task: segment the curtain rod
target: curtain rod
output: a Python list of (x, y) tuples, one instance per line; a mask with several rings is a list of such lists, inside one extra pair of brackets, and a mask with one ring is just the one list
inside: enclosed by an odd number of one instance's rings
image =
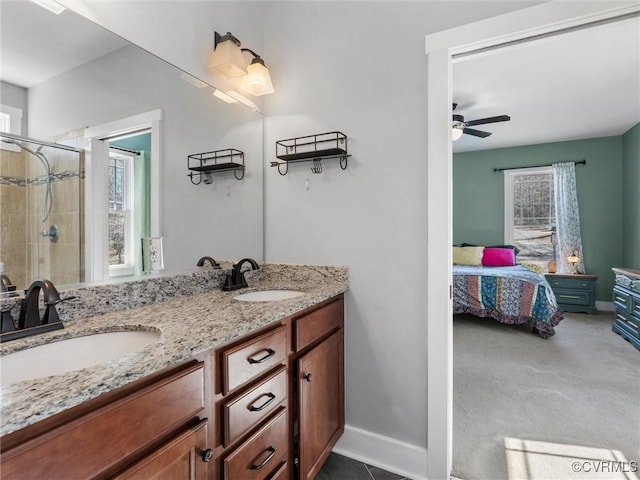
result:
[[(501, 172), (507, 170), (522, 169), (526, 168), (541, 167), (546, 167), (554, 165), (552, 164), (544, 164), (542, 165), (537, 165), (519, 166), (515, 167), (495, 168), (492, 170), (495, 172)], [(586, 165), (586, 160), (581, 160), (579, 161), (555, 162), (558, 163), (573, 163), (576, 165)]]
[(121, 151), (138, 155), (140, 155), (141, 152), (137, 150), (130, 149), (113, 145), (109, 145), (109, 148)]

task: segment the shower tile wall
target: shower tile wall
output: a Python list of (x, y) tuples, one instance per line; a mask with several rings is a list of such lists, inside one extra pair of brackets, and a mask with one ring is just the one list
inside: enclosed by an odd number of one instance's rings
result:
[[(52, 168), (53, 177), (51, 184), (53, 201), (50, 215), (46, 222), (42, 222), (46, 190), (42, 167), (36, 162), (29, 162), (28, 178), (35, 180), (32, 187), (28, 189), (26, 198), (28, 217), (26, 238), (28, 255), (27, 272), (30, 278), (49, 278), (56, 286), (77, 283), (83, 280), (83, 270), (81, 266), (81, 253), (83, 237), (83, 227), (81, 223), (81, 199), (78, 153), (61, 150), (47, 149), (46, 154)], [(40, 234), (54, 224), (58, 226), (59, 237), (55, 243)]]
[(0, 262), (4, 262), (5, 268), (4, 273), (8, 275), (12, 283), (21, 287), (26, 283), (26, 194), (27, 190), (25, 181), (26, 173), (25, 152), (15, 152), (2, 148), (0, 152)]
[[(46, 189), (45, 172), (41, 164), (29, 154), (24, 152), (14, 152), (1, 148), (0, 153), (0, 261), (5, 264), (5, 273), (18, 288), (26, 288), (35, 278), (47, 278), (57, 285), (75, 284), (84, 280), (83, 255), (84, 229), (82, 221), (84, 215), (82, 202), (83, 194), (83, 166), (76, 152), (47, 148), (43, 150), (51, 164), (53, 204), (48, 220), (42, 223)], [(59, 240), (53, 243), (39, 233), (54, 224), (59, 227)]]

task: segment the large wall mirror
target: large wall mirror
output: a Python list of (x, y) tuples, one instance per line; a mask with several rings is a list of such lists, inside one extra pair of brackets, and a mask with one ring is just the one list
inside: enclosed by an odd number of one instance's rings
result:
[[(56, 15), (29, 1), (3, 1), (1, 6), (0, 109), (1, 131), (7, 133), (1, 145), (0, 172), (0, 262), (4, 264), (4, 272), (18, 288), (24, 288), (37, 278), (48, 278), (58, 286), (140, 273), (140, 237), (162, 237), (164, 272), (191, 270), (202, 255), (232, 261), (246, 256), (263, 260), (263, 131), (261, 114), (239, 104), (227, 104), (213, 96), (214, 88), (69, 10)], [(190, 180), (187, 159), (189, 155), (227, 149), (240, 150), (244, 155), (244, 176), (238, 181), (238, 171), (228, 170)], [(112, 267), (131, 261), (131, 269)]]

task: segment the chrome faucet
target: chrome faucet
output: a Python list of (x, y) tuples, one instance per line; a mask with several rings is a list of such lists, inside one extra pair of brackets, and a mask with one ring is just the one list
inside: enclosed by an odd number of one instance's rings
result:
[(196, 265), (200, 267), (205, 265), (208, 261), (213, 268), (214, 269), (221, 269), (220, 265), (216, 260), (209, 256), (203, 256), (205, 257), (201, 257), (198, 261)]
[(250, 258), (241, 259), (237, 264), (233, 265), (232, 273), (226, 277), (225, 282), (222, 287), (222, 290), (229, 291), (238, 289), (243, 288), (248, 286), (243, 272), (241, 270), (242, 266), (246, 263), (250, 264), (252, 270), (257, 270), (260, 268), (256, 261)]

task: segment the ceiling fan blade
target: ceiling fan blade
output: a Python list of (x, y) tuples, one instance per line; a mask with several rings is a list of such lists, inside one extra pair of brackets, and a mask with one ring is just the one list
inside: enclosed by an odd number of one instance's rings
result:
[(483, 138), (490, 136), (492, 134), (489, 132), (481, 131), (476, 129), (464, 128), (463, 131), (464, 134), (467, 134), (478, 137)]
[(485, 124), (491, 123), (495, 123), (499, 122), (508, 121), (511, 119), (510, 116), (506, 115), (498, 115), (500, 116), (489, 117), (481, 119), (473, 120), (466, 122), (467, 125), (470, 126)]

